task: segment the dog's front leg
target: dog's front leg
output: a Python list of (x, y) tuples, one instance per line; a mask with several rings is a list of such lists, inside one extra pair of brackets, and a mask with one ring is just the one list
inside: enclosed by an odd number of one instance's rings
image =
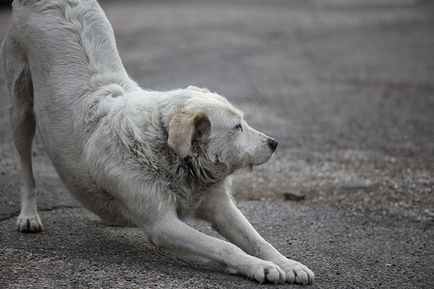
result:
[(266, 280), (275, 283), (283, 283), (285, 280), (285, 272), (272, 262), (267, 261), (248, 255), (236, 246), (228, 242), (209, 236), (198, 231), (178, 219), (175, 212), (167, 213), (152, 226), (151, 230), (147, 230), (150, 235), (151, 241), (156, 245), (164, 248), (184, 258), (195, 261), (200, 261), (224, 267), (229, 273), (236, 274), (240, 274), (253, 279), (261, 283)]
[(270, 244), (263, 239), (234, 204), (225, 186), (221, 185), (215, 187), (213, 191), (210, 193), (199, 211), (199, 217), (203, 218), (209, 221), (218, 232), (232, 242), (249, 254), (274, 263), (284, 270), (286, 275), (286, 282), (305, 284), (313, 283), (314, 277), (313, 272), (304, 265), (296, 261), (288, 259)]

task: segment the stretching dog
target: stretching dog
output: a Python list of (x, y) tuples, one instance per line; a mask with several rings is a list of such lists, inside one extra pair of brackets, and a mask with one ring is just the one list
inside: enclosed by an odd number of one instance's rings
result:
[[(251, 128), (243, 119), (243, 114), (223, 97), (206, 89), (191, 87), (164, 92), (143, 90), (128, 77), (118, 54), (112, 29), (96, 0), (14, 0), (11, 26), (2, 45), (2, 57), (11, 103), (10, 115), (15, 143), (20, 159), (24, 187), (22, 193), (21, 212), (17, 221), (17, 229), (22, 232), (37, 232), (42, 230), (42, 224), (37, 211), (31, 155), (32, 145), (36, 127), (46, 150), (60, 177), (70, 191), (85, 207), (99, 216), (104, 222), (115, 225), (132, 224), (142, 229), (153, 243), (195, 261), (223, 267), (227, 272), (244, 275), (257, 281), (310, 283), (314, 281), (314, 274), (304, 265), (286, 258), (260, 236), (236, 207), (231, 198), (231, 174), (237, 170), (262, 164), (269, 160), (278, 145), (275, 140)], [(210, 222), (217, 231), (233, 243), (208, 236), (192, 228), (181, 220), (188, 216), (193, 216)]]

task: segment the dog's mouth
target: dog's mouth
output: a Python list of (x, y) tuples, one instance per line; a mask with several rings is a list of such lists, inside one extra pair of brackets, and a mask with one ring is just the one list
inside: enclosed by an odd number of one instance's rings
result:
[(251, 163), (246, 166), (246, 170), (251, 173), (253, 170), (253, 166), (255, 166)]

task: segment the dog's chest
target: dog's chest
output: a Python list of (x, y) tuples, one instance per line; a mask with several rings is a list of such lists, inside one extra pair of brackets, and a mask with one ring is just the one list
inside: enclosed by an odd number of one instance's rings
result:
[(205, 199), (209, 192), (209, 188), (206, 186), (200, 185), (194, 182), (189, 182), (188, 180), (184, 180), (179, 182), (174, 186), (173, 190), (176, 195), (176, 202), (178, 214), (181, 216), (190, 214), (200, 207), (201, 203)]

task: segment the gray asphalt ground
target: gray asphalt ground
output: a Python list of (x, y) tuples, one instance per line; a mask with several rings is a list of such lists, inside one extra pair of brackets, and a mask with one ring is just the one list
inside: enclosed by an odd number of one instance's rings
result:
[[(108, 1), (101, 3), (114, 27), (121, 56), (130, 75), (145, 88), (168, 89), (190, 85), (205, 86), (226, 96), (246, 113), (246, 119), (255, 127), (277, 138), (280, 144), (276, 155), (270, 162), (250, 173), (236, 176), (235, 195), (241, 208), (261, 234), (287, 256), (305, 263), (316, 273), (316, 283), (308, 288), (434, 288), (434, 6), (431, 1), (391, 0), (258, 1), (254, 0), (224, 1)], [(274, 285), (259, 285), (242, 277), (226, 275), (210, 268), (201, 268), (151, 247), (138, 229), (104, 226), (70, 197), (51, 166), (38, 139), (34, 148), (34, 168), (38, 186), (38, 204), (45, 231), (39, 234), (23, 234), (15, 231), (15, 219), (19, 209), (19, 166), (9, 127), (6, 92), (1, 90), (0, 99), (0, 288), (251, 288), (258, 287), (274, 288)], [(3, 8), (0, 12), (0, 38), (4, 37), (11, 11)], [(305, 199), (298, 202), (284, 200), (285, 193), (303, 195)], [(214, 234), (205, 224), (195, 224), (202, 230)], [(0, 85), (4, 86), (4, 76), (0, 73)]]

